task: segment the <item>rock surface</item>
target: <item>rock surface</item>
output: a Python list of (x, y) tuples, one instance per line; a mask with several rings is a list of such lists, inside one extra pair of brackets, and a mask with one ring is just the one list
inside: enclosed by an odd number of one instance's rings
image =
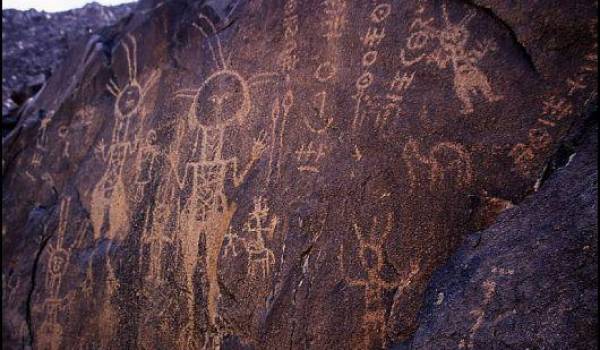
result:
[(545, 182), (540, 191), (523, 201), (519, 206), (501, 214), (496, 224), (484, 231), (471, 235), (447, 265), (435, 274), (421, 315), (420, 326), (411, 341), (403, 345), (407, 349), (597, 349), (598, 309), (598, 225), (597, 118), (583, 136), (565, 167), (561, 168)]
[(68, 53), (82, 37), (90, 35), (101, 28), (114, 23), (131, 12), (133, 5), (129, 4), (110, 7), (105, 7), (95, 3), (91, 3), (82, 8), (63, 12), (53, 13), (41, 12), (34, 10), (23, 11), (8, 9), (2, 11), (2, 136), (4, 137), (16, 124), (18, 108), (41, 88), (48, 78), (66, 57)]
[[(446, 331), (440, 320), (454, 315), (446, 310), (432, 311), (430, 296), (419, 316), (430, 278), (456, 252), (466, 234), (487, 227), (503, 211), (532, 193), (568, 134), (581, 126), (586, 112), (597, 104), (596, 1), (540, 2), (508, 10), (507, 2), (433, 1), (193, 1), (142, 2), (132, 17), (71, 54), (24, 113), (16, 129), (3, 141), (3, 308), (3, 341), (9, 347), (109, 349), (113, 348), (172, 349), (387, 348), (410, 342), (415, 349), (446, 341), (427, 331)], [(544, 324), (545, 313), (517, 314), (504, 319), (539, 323), (530, 333), (502, 328), (508, 335), (495, 336), (486, 309), (506, 311), (496, 296), (512, 285), (497, 274), (519, 263), (490, 260), (472, 273), (481, 290), (468, 291), (489, 304), (462, 302), (454, 333), (443, 346), (497, 346), (514, 331), (534, 349), (553, 342), (538, 338), (554, 327), (584, 337), (580, 344), (592, 344), (594, 318), (580, 324), (566, 317)], [(533, 296), (545, 287), (544, 268), (534, 261), (515, 277), (541, 277), (522, 286)], [(556, 315), (569, 308), (585, 310), (586, 297), (562, 299)], [(514, 253), (500, 240), (482, 240), (481, 250)], [(470, 285), (446, 286), (446, 280), (435, 277), (433, 288), (459, 294)], [(574, 289), (582, 277), (565, 269), (560, 282)], [(482, 319), (474, 333), (470, 306), (477, 306)], [(598, 255), (592, 244), (578, 262)], [(579, 205), (592, 212), (595, 204), (587, 197)], [(597, 290), (597, 279), (587, 281), (586, 291)], [(446, 268), (468, 255), (462, 249)], [(512, 229), (502, 221), (489, 230)], [(553, 240), (540, 248), (543, 253), (554, 249)], [(528, 207), (510, 210), (501, 220)], [(566, 259), (577, 253), (561, 250)], [(441, 305), (451, 307), (460, 297)]]

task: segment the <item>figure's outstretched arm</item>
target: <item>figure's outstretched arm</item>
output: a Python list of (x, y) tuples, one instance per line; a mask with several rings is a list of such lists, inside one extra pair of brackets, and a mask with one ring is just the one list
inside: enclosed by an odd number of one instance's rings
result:
[(249, 161), (241, 172), (238, 173), (238, 163), (237, 158), (233, 160), (233, 176), (234, 186), (237, 187), (244, 181), (248, 173), (253, 166), (260, 157), (266, 148), (266, 133), (262, 132), (261, 133), (258, 138), (255, 139), (251, 152)]

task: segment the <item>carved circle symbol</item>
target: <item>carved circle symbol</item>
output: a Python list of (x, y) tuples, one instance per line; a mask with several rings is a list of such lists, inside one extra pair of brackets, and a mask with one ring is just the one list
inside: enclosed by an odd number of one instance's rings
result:
[(249, 90), (247, 82), (236, 71), (226, 70), (221, 70), (208, 77), (198, 90), (190, 111), (197, 118), (201, 126), (208, 128), (219, 128), (242, 122), (249, 112), (251, 103)]
[(371, 73), (370, 72), (366, 72), (361, 75), (357, 81), (356, 86), (359, 91), (365, 90), (367, 88), (371, 85), (373, 81), (373, 77)]
[(327, 61), (319, 65), (319, 66), (316, 71), (315, 76), (319, 82), (324, 82), (330, 79), (335, 76), (336, 72), (336, 68), (331, 62)]
[(147, 137), (147, 144), (150, 145), (155, 145), (157, 139), (157, 135), (155, 130), (153, 129), (149, 131)]
[(136, 110), (140, 103), (141, 99), (141, 89), (139, 85), (135, 83), (132, 83), (127, 86), (118, 96), (116, 101), (118, 110), (123, 116), (128, 116), (132, 114)]
[(389, 4), (380, 4), (372, 11), (371, 16), (370, 15), (372, 21), (376, 23), (380, 23), (386, 19), (391, 13), (391, 5)]
[(66, 263), (66, 257), (62, 254), (56, 254), (51, 257), (50, 264), (50, 272), (53, 274), (61, 274)]
[(373, 65), (377, 59), (378, 53), (379, 52), (372, 50), (374, 51), (369, 51), (364, 54), (362, 60), (362, 64), (365, 68), (366, 67)]
[(68, 131), (68, 127), (63, 125), (63, 126), (60, 127), (58, 131), (59, 137), (63, 138), (67, 136)]
[(427, 34), (421, 31), (417, 31), (419, 32), (412, 33), (409, 38), (407, 43), (407, 47), (411, 50), (414, 50), (421, 49), (427, 44), (429, 37)]

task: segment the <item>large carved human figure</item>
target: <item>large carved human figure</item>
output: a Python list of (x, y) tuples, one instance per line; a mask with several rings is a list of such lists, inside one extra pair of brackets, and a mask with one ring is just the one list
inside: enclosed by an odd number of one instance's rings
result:
[[(107, 86), (108, 91), (116, 98), (114, 104), (114, 122), (110, 141), (107, 146), (103, 139), (96, 147), (96, 153), (105, 164), (104, 172), (94, 188), (91, 201), (90, 217), (94, 234), (94, 240), (107, 239), (107, 247), (105, 251), (106, 281), (102, 311), (99, 315), (100, 321), (99, 331), (102, 345), (105, 348), (114, 336), (114, 326), (116, 313), (112, 305), (112, 299), (119, 285), (115, 270), (115, 265), (111, 258), (111, 248), (114, 242), (123, 238), (129, 231), (130, 217), (129, 198), (124, 181), (123, 170), (128, 161), (135, 161), (135, 154), (139, 148), (138, 144), (144, 131), (143, 120), (145, 116), (142, 112), (145, 98), (148, 92), (155, 84), (159, 76), (159, 71), (153, 71), (143, 84), (138, 80), (137, 57), (137, 47), (135, 38), (131, 35), (127, 35), (121, 46), (125, 55), (128, 71), (127, 80), (122, 88), (112, 79)], [(89, 265), (85, 289), (91, 290), (91, 283), (94, 278), (92, 266)]]
[(438, 41), (434, 51), (422, 53), (415, 58), (407, 58), (406, 50), (402, 49), (400, 53), (402, 63), (408, 66), (424, 60), (429, 63), (434, 63), (441, 69), (445, 69), (450, 65), (454, 74), (454, 90), (462, 105), (461, 113), (468, 114), (474, 112), (472, 96), (480, 92), (489, 102), (495, 102), (501, 100), (502, 96), (494, 93), (487, 77), (477, 65), (482, 58), (489, 52), (495, 50), (495, 45), (490, 39), (482, 43), (478, 42), (476, 50), (467, 48), (470, 37), (470, 33), (466, 26), (474, 17), (474, 13), (468, 14), (457, 23), (452, 23), (449, 18), (445, 3), (442, 7), (444, 27), (440, 29), (431, 25), (432, 18), (425, 20), (418, 18), (411, 24), (409, 36), (406, 47), (409, 51), (418, 52), (427, 48), (430, 40)]
[[(114, 108), (114, 123), (110, 142), (107, 146), (103, 141), (97, 146), (96, 152), (106, 164), (104, 172), (94, 189), (91, 207), (91, 217), (93, 225), (95, 239), (105, 237), (111, 240), (116, 239), (119, 232), (126, 231), (129, 225), (127, 198), (122, 174), (125, 164), (138, 149), (138, 141), (143, 130), (142, 120), (145, 116), (140, 112), (145, 97), (149, 89), (155, 84), (159, 74), (155, 70), (143, 85), (137, 79), (137, 65), (136, 42), (132, 35), (127, 35), (128, 42), (121, 44), (127, 58), (128, 72), (128, 79), (126, 84), (122, 89), (112, 80), (107, 86), (108, 91), (116, 97)], [(108, 218), (108, 229), (103, 231), (104, 223)]]
[[(193, 276), (198, 262), (199, 240), (203, 236), (205, 244), (205, 268), (207, 287), (207, 308), (208, 320), (213, 332), (216, 330), (217, 306), (220, 290), (218, 279), (218, 260), (225, 236), (229, 229), (231, 220), (236, 210), (236, 204), (228, 199), (225, 192), (226, 179), (231, 179), (235, 188), (243, 182), (251, 168), (260, 157), (266, 147), (264, 137), (257, 138), (250, 151), (249, 160), (244, 168), (240, 168), (238, 157), (225, 155), (225, 133), (228, 128), (242, 123), (249, 113), (251, 104), (248, 83), (239, 73), (228, 68), (222, 56), (222, 49), (218, 41), (217, 52), (209, 41), (210, 48), (215, 57), (218, 69), (206, 79), (199, 88), (178, 94), (179, 97), (188, 97), (193, 99), (187, 116), (178, 127), (175, 143), (176, 149), (170, 156), (171, 166), (180, 191), (186, 190), (190, 191), (182, 205), (179, 219), (182, 250), (187, 277), (188, 288), (193, 296)], [(204, 16), (200, 15), (201, 23), (216, 32), (212, 22)], [(193, 297), (188, 304), (190, 323), (193, 324)], [(193, 25), (207, 37), (204, 27), (199, 25)], [(188, 148), (183, 140), (191, 140), (192, 148)], [(218, 348), (218, 340), (212, 339), (212, 347)]]

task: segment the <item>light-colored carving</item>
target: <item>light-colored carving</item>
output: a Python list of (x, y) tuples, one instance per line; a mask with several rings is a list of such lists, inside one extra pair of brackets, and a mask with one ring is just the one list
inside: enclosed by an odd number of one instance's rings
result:
[[(120, 85), (116, 81), (111, 79), (106, 87), (109, 93), (115, 97), (114, 108), (114, 123), (110, 140), (107, 145), (102, 139), (95, 149), (96, 156), (106, 164), (103, 174), (95, 186), (91, 194), (90, 215), (95, 240), (102, 238), (108, 239), (104, 257), (105, 267), (105, 291), (102, 303), (102, 311), (99, 316), (99, 330), (102, 348), (107, 348), (114, 337), (116, 330), (115, 323), (118, 318), (117, 314), (113, 307), (112, 299), (119, 287), (119, 282), (117, 278), (111, 248), (115, 241), (122, 239), (129, 232), (130, 216), (130, 202), (136, 198), (135, 194), (131, 197), (126, 190), (125, 181), (123, 177), (123, 169), (129, 160), (136, 165), (136, 154), (140, 147), (139, 143), (144, 131), (145, 114), (143, 108), (148, 92), (155, 86), (161, 71), (153, 70), (143, 82), (139, 76), (138, 63), (137, 40), (129, 33), (120, 45), (126, 60), (127, 74), (124, 84)], [(90, 294), (92, 290), (93, 270), (90, 262), (84, 283), (84, 292)], [(137, 172), (135, 180), (140, 180)]]
[(226, 257), (231, 256), (236, 257), (238, 256), (238, 252), (236, 250), (236, 242), (240, 241), (244, 241), (244, 239), (240, 237), (230, 228), (229, 229), (225, 236), (224, 241), (226, 242), (224, 245), (224, 252), (223, 256)]
[[(203, 35), (208, 38), (208, 34), (203, 28), (212, 29), (211, 38), (217, 41), (218, 52), (213, 55), (216, 60), (222, 60), (216, 64), (218, 69), (210, 75), (193, 94), (179, 93), (178, 97), (191, 98), (192, 102), (187, 114), (178, 125), (174, 143), (175, 147), (168, 158), (176, 188), (182, 191), (185, 187), (189, 194), (179, 210), (179, 231), (188, 288), (190, 292), (187, 328), (192, 329), (196, 328), (193, 314), (193, 277), (199, 258), (199, 238), (203, 235), (206, 249), (204, 266), (207, 289), (206, 299), (210, 341), (214, 343), (217, 338), (218, 301), (221, 295), (218, 277), (218, 260), (233, 216), (237, 209), (237, 204), (229, 199), (225, 192), (226, 179), (231, 179), (234, 187), (240, 187), (267, 147), (265, 132), (254, 140), (246, 165), (240, 169), (240, 162), (237, 156), (228, 156), (225, 151), (226, 142), (225, 133), (228, 128), (244, 124), (252, 107), (248, 81), (223, 61), (219, 36), (213, 23), (204, 15), (198, 15), (200, 22), (193, 26)], [(191, 150), (183, 145), (184, 140), (193, 140)], [(182, 335), (182, 344), (187, 336)]]
[(487, 280), (483, 282), (482, 286), (484, 290), (484, 297), (482, 305), (476, 309), (472, 310), (470, 314), (476, 317), (476, 320), (469, 330), (469, 336), (468, 340), (462, 339), (459, 343), (459, 349), (474, 349), (474, 338), (477, 332), (483, 324), (485, 316), (485, 309), (491, 302), (496, 291), (496, 282), (492, 280)]
[(574, 79), (568, 78), (566, 81), (569, 88), (568, 95), (569, 96), (573, 96), (576, 91), (585, 89), (588, 86), (583, 82), (583, 78), (584, 77), (580, 76)]
[(377, 48), (385, 37), (385, 28), (382, 23), (392, 14), (392, 6), (388, 3), (382, 3), (375, 6), (369, 16), (372, 25), (368, 27), (366, 34), (361, 38), (361, 42), (366, 50), (363, 54), (361, 61), (363, 71), (355, 83), (356, 92), (352, 97), (356, 102), (354, 109), (354, 114), (352, 123), (352, 127), (355, 131), (362, 127), (365, 117), (366, 112), (361, 110), (362, 103), (368, 102), (369, 98), (366, 94), (368, 88), (372, 85), (375, 80), (374, 76), (368, 69), (376, 63), (379, 54)]
[(538, 118), (536, 123), (528, 132), (528, 138), (527, 142), (516, 144), (509, 153), (514, 162), (515, 168), (521, 175), (530, 176), (534, 166), (534, 161), (537, 153), (548, 149), (552, 144), (553, 138), (550, 132), (551, 128), (556, 127), (558, 122), (567, 117), (573, 114), (573, 105), (568, 99), (551, 96), (542, 102), (542, 117)]
[(279, 99), (276, 99), (273, 106), (271, 116), (271, 129), (269, 153), (269, 158), (266, 184), (268, 185), (271, 179), (271, 175), (273, 171), (273, 161), (278, 162), (280, 159), (275, 159), (275, 155), (276, 143), (278, 139), (277, 135), (278, 127), (280, 117), (280, 106)]
[(345, 28), (347, 23), (346, 16), (346, 4), (345, 0), (324, 0), (322, 3), (326, 17), (324, 22), (326, 28), (326, 32), (323, 36), (329, 41), (338, 40), (342, 35), (342, 33)]
[(403, 96), (404, 94), (412, 84), (415, 75), (415, 71), (410, 72), (403, 72), (397, 71), (388, 89), (388, 92), (385, 97), (385, 104), (382, 112), (378, 113), (375, 123), (376, 127), (381, 128), (387, 125), (388, 121), (396, 116), (400, 110), (400, 105), (403, 100)]
[[(150, 209), (146, 210), (144, 227), (142, 232), (140, 249), (143, 250), (146, 246), (148, 255), (149, 263), (148, 271), (145, 276), (149, 280), (153, 282), (160, 282), (163, 280), (163, 276), (161, 266), (164, 246), (173, 243), (171, 238), (168, 236), (161, 230), (162, 226), (158, 222), (156, 228), (150, 220)], [(141, 251), (140, 253), (141, 258), (145, 256)], [(155, 214), (160, 215), (155, 209)], [(160, 210), (164, 210), (166, 209), (161, 207)]]
[(61, 298), (49, 298), (44, 301), (44, 310), (45, 318), (36, 334), (36, 348), (47, 350), (59, 350), (63, 333), (63, 329), (59, 322), (58, 315), (64, 311), (65, 306), (69, 304), (69, 301)]
[(298, 21), (299, 17), (296, 13), (297, 1), (295, 0), (286, 0), (284, 6), (283, 28), (284, 48), (279, 57), (279, 63), (283, 70), (284, 71), (289, 72), (294, 70), (298, 64), (300, 60), (297, 54), (298, 43), (296, 37), (299, 27)]
[(78, 110), (75, 115), (77, 119), (78, 120), (82, 123), (84, 127), (88, 127), (92, 124), (94, 117), (95, 112), (95, 108), (91, 106), (87, 105)]
[(72, 294), (65, 296), (61, 296), (61, 281), (66, 272), (71, 253), (72, 248), (80, 242), (81, 237), (77, 237), (70, 245), (65, 246), (65, 236), (69, 219), (71, 201), (71, 197), (66, 197), (61, 199), (60, 203), (58, 223), (56, 238), (47, 248), (48, 256), (48, 262), (47, 273), (45, 277), (45, 288), (49, 297), (44, 300), (43, 311), (45, 318), (36, 334), (36, 344), (41, 349), (59, 350), (63, 329), (59, 322), (58, 317), (59, 313), (65, 310), (71, 302)]
[(277, 161), (277, 178), (279, 179), (281, 175), (281, 165), (283, 157), (284, 149), (284, 136), (285, 128), (288, 116), (291, 109), (294, 103), (294, 97), (293, 93), (290, 88), (286, 93), (282, 101), (283, 112), (283, 116), (279, 136), (279, 145)]
[[(433, 18), (424, 19), (419, 17), (414, 20), (410, 27), (410, 34), (406, 44), (406, 50), (401, 48), (400, 57), (401, 63), (407, 67), (422, 61), (435, 64), (440, 69), (445, 69), (450, 65), (454, 74), (454, 88), (456, 95), (462, 103), (461, 113), (470, 115), (474, 110), (471, 96), (479, 92), (490, 102), (496, 102), (502, 100), (504, 96), (494, 93), (487, 77), (477, 65), (489, 52), (496, 50), (496, 44), (491, 40), (486, 40), (482, 42), (477, 42), (474, 49), (468, 49), (470, 33), (466, 25), (475, 17), (475, 12), (470, 12), (457, 23), (453, 23), (450, 19), (444, 3), (442, 9), (444, 25), (441, 29), (432, 25)], [(431, 40), (437, 42), (436, 49), (432, 52), (421, 52)], [(417, 51), (416, 57), (408, 58), (407, 50), (413, 53)]]
[(297, 169), (303, 172), (309, 172), (318, 173), (319, 171), (320, 160), (326, 156), (327, 146), (324, 144), (319, 142), (316, 146), (312, 140), (307, 144), (302, 144), (301, 146), (295, 153), (297, 157), (296, 159), (299, 164)]
[(148, 131), (143, 143), (139, 148), (137, 155), (136, 165), (135, 190), (135, 198), (137, 202), (141, 201), (144, 196), (146, 188), (151, 182), (156, 170), (156, 162), (160, 152), (157, 143), (157, 135), (154, 129)]
[(274, 254), (265, 244), (265, 238), (272, 240), (278, 223), (278, 218), (274, 215), (269, 222), (269, 209), (265, 202), (264, 198), (258, 197), (254, 199), (254, 210), (249, 214), (249, 218), (244, 227), (244, 231), (247, 233), (248, 237), (246, 244), (249, 260), (248, 275), (257, 276), (258, 271), (262, 271), (263, 279), (266, 279), (270, 274), (271, 269), (275, 262)]
[(471, 184), (473, 180), (473, 171), (470, 156), (463, 146), (459, 144), (448, 142), (441, 142), (432, 147), (428, 154), (422, 154), (420, 150), (420, 146), (414, 139), (409, 139), (404, 148), (402, 156), (406, 164), (410, 185), (411, 192), (419, 186), (420, 180), (418, 174), (419, 167), (425, 167), (428, 185), (431, 190), (438, 188), (447, 180), (455, 179), (455, 183), (458, 188), (465, 188)]
[(383, 22), (383, 21), (387, 19), (387, 17), (391, 15), (392, 8), (391, 4), (387, 3), (381, 3), (383, 4), (378, 4), (372, 11), (370, 15), (370, 18), (372, 22), (379, 24)]
[(107, 217), (109, 226), (105, 234), (106, 238), (113, 240), (126, 232), (129, 226), (129, 207), (122, 174), (124, 166), (130, 156), (138, 150), (138, 140), (143, 129), (144, 114), (140, 112), (145, 98), (148, 92), (156, 83), (160, 75), (160, 71), (153, 71), (145, 82), (141, 83), (138, 79), (137, 56), (137, 43), (135, 38), (129, 34), (121, 45), (126, 57), (128, 72), (127, 81), (122, 88), (112, 79), (107, 86), (108, 91), (116, 98), (114, 106), (115, 123), (114, 124), (110, 143), (106, 146), (103, 139), (96, 149), (96, 153), (100, 153), (103, 160), (107, 163), (104, 173), (94, 188), (91, 203), (91, 218), (93, 223), (95, 239), (103, 236), (102, 228)]
[(70, 249), (65, 249), (63, 246), (63, 242), (66, 230), (70, 208), (71, 197), (66, 197), (61, 200), (60, 204), (59, 219), (57, 231), (57, 238), (53, 244), (49, 245), (48, 251), (49, 255), (49, 269), (46, 281), (46, 287), (50, 292), (51, 295), (58, 295), (60, 286), (60, 282), (66, 268), (70, 255)]
[(53, 119), (54, 115), (53, 113), (49, 113), (43, 118), (42, 118), (40, 123), (40, 127), (37, 134), (36, 141), (36, 148), (45, 151), (48, 140), (47, 130), (49, 125)]
[(566, 117), (573, 113), (573, 107), (570, 102), (563, 98), (559, 98), (552, 96), (546, 101), (542, 101), (542, 110), (544, 115), (550, 117), (555, 120), (561, 120)]
[(303, 113), (303, 117), (306, 127), (312, 132), (318, 134), (322, 134), (330, 127), (333, 122), (333, 117), (327, 116), (326, 109), (327, 91), (322, 91), (314, 95), (314, 104), (317, 109), (318, 113), (315, 119), (319, 121), (318, 124), (320, 125), (312, 125), (311, 121), (307, 115)]
[(396, 290), (396, 293), (400, 293), (410, 285), (413, 279), (419, 272), (420, 268), (418, 264), (411, 264), (411, 268), (406, 277), (398, 281), (388, 282), (381, 275), (385, 265), (385, 245), (394, 225), (393, 213), (388, 213), (383, 221), (378, 215), (373, 217), (368, 233), (356, 223), (353, 224), (353, 231), (359, 247), (358, 260), (361, 270), (366, 273), (366, 278), (354, 278), (344, 265), (344, 249), (342, 245), (339, 260), (344, 279), (349, 285), (363, 288), (364, 292), (363, 335), (363, 348), (371, 348), (374, 338), (383, 339), (385, 332), (385, 305), (383, 305), (383, 293), (387, 290)]
[(32, 167), (35, 168), (39, 167), (43, 158), (42, 154), (35, 152), (32, 157), (31, 162)]
[(337, 72), (337, 67), (330, 61), (325, 61), (318, 66), (315, 72), (315, 77), (318, 81), (323, 83), (326, 82), (336, 76)]
[(357, 161), (362, 161), (360, 160), (364, 157), (363, 156), (358, 146), (356, 144), (355, 147), (352, 157)]
[(69, 149), (70, 143), (68, 137), (69, 134), (69, 130), (67, 126), (61, 126), (58, 131), (58, 136), (63, 140), (64, 146), (63, 144), (63, 149), (62, 156), (66, 158), (69, 158)]

